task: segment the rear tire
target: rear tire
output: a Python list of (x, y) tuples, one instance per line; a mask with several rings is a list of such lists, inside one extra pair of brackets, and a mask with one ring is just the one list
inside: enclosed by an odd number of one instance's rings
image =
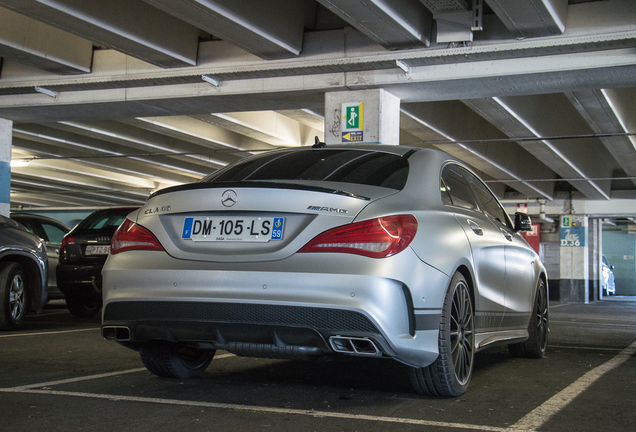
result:
[(533, 358), (538, 359), (544, 357), (547, 346), (549, 328), (548, 303), (547, 289), (543, 280), (539, 280), (532, 316), (528, 328), (529, 337), (525, 342), (508, 345), (510, 354), (515, 357)]
[(140, 357), (145, 367), (152, 373), (161, 377), (176, 378), (185, 379), (194, 378), (202, 375), (215, 355), (216, 350), (193, 348), (183, 344), (178, 344), (166, 342), (147, 342), (140, 350)]
[(21, 329), (26, 312), (27, 300), (27, 279), (22, 267), (19, 263), (11, 262), (2, 264), (0, 268), (0, 330), (16, 330)]
[(424, 368), (411, 367), (409, 372), (412, 385), (416, 392), (427, 395), (456, 397), (465, 393), (471, 379), (474, 360), (474, 309), (470, 289), (465, 278), (461, 273), (457, 272), (453, 277), (446, 296), (442, 313), (439, 332), (439, 355), (435, 362)]
[(67, 295), (65, 298), (67, 307), (72, 314), (77, 317), (84, 318), (93, 317), (101, 310), (102, 306), (102, 300), (99, 298), (86, 298), (79, 296)]

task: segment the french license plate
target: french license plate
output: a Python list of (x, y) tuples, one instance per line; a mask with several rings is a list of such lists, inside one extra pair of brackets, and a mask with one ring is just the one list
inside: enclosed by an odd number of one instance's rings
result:
[(86, 251), (86, 255), (106, 255), (110, 253), (110, 245), (90, 245), (92, 246), (87, 246)]
[(272, 240), (282, 240), (283, 236), (285, 218), (279, 217), (225, 217), (221, 218), (207, 217), (186, 217), (184, 221), (182, 233), (182, 238), (197, 241), (238, 242), (268, 242)]

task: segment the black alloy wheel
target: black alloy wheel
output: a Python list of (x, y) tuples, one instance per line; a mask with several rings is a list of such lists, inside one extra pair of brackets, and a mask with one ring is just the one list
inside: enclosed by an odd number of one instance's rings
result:
[(537, 288), (533, 310), (528, 329), (529, 338), (524, 342), (509, 345), (509, 352), (515, 357), (535, 358), (536, 359), (542, 358), (545, 354), (547, 347), (549, 328), (549, 306), (547, 289), (544, 280), (539, 280)]
[(456, 397), (462, 395), (467, 389), (473, 372), (475, 339), (474, 324), (474, 309), (471, 291), (466, 280), (462, 274), (457, 272), (452, 279), (445, 301), (440, 324), (439, 337), (439, 355), (435, 362), (425, 368), (409, 368), (410, 376), (413, 387), (419, 393), (431, 395)]

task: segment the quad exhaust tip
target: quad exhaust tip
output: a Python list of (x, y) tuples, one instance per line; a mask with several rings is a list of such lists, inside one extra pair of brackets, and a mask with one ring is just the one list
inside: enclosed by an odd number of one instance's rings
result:
[(124, 341), (130, 341), (132, 340), (130, 328), (126, 326), (104, 326), (102, 329), (102, 334), (103, 338), (107, 340)]
[(373, 341), (368, 338), (340, 336), (330, 336), (329, 341), (332, 349), (337, 352), (356, 355), (371, 356), (377, 356), (381, 355), (381, 352)]

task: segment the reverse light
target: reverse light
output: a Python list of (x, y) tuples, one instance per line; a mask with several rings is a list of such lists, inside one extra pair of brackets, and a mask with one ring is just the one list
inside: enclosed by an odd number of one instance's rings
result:
[(165, 250), (155, 236), (146, 228), (133, 222), (127, 218), (118, 228), (112, 236), (110, 253), (113, 255), (121, 252), (133, 250), (164, 251)]
[(361, 255), (373, 258), (384, 258), (397, 254), (406, 248), (414, 238), (417, 231), (417, 219), (412, 215), (396, 215), (367, 220), (335, 228), (324, 232), (316, 237), (304, 246), (299, 252), (303, 253), (312, 252), (348, 253)]

